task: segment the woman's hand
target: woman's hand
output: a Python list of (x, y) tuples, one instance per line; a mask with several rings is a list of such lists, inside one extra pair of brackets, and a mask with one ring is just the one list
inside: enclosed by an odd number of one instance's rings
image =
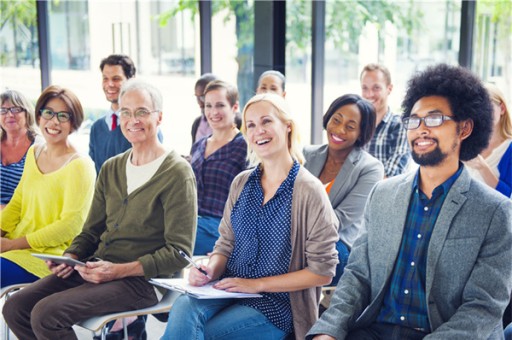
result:
[(1, 237), (0, 248), (0, 253), (6, 252), (10, 250), (12, 250), (11, 243), (13, 242), (9, 239), (4, 237)]
[(202, 286), (206, 284), (211, 281), (211, 277), (213, 277), (213, 270), (204, 265), (200, 265), (201, 269), (205, 270), (208, 274), (208, 276), (205, 275), (195, 268), (194, 267), (190, 269), (188, 280), (189, 278), (189, 283), (193, 286)]
[(230, 292), (249, 293), (260, 293), (265, 291), (263, 285), (262, 280), (258, 279), (229, 278), (225, 278), (215, 284), (214, 288)]

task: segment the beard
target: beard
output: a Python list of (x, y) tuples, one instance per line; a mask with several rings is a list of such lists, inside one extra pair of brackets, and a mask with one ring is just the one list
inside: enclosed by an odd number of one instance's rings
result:
[(421, 154), (419, 154), (413, 151), (411, 151), (412, 157), (413, 159), (418, 165), (423, 166), (435, 166), (440, 164), (447, 156), (447, 154), (443, 153), (438, 146), (432, 151), (427, 153)]

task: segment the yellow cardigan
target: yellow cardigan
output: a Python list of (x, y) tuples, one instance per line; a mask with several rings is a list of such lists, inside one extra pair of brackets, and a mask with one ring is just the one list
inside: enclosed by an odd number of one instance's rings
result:
[(47, 276), (50, 272), (43, 261), (30, 255), (32, 252), (58, 255), (62, 255), (63, 251), (68, 247), (75, 236), (80, 233), (92, 202), (96, 174), (93, 162), (87, 157), (81, 156), (72, 160), (56, 171), (45, 174), (40, 172), (35, 160), (34, 147), (28, 150), (24, 171), (22, 177), (9, 204), (0, 212), (1, 230), (7, 233), (5, 237), (13, 239), (25, 236), (31, 248), (9, 251), (0, 254), (0, 256), (15, 263), (34, 275), (40, 277)]

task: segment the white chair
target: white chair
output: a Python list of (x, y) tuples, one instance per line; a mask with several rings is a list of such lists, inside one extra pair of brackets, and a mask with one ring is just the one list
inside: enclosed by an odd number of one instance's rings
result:
[(91, 318), (87, 320), (78, 323), (75, 325), (89, 330), (94, 333), (100, 332), (101, 338), (102, 340), (106, 340), (106, 335), (108, 331), (107, 325), (110, 321), (122, 318), (123, 320), (124, 339), (128, 340), (128, 333), (124, 318), (143, 315), (165, 313), (170, 311), (174, 302), (180, 295), (180, 293), (170, 290), (166, 290), (160, 302), (153, 306), (137, 310), (109, 314)]
[[(29, 284), (30, 283), (22, 283), (20, 284), (15, 284), (1, 288), (0, 293), (0, 299), (4, 299), (7, 300), (11, 294), (21, 289)], [(8, 326), (2, 318), (4, 333), (2, 339), (7, 340), (9, 340), (10, 334)]]

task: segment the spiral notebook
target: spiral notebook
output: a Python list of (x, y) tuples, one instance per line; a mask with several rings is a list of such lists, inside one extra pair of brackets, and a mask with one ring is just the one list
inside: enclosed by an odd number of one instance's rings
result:
[(218, 281), (214, 281), (200, 287), (190, 285), (187, 279), (179, 278), (181, 279), (167, 279), (155, 278), (148, 281), (155, 285), (182, 293), (198, 299), (212, 299), (235, 298), (251, 298), (262, 297), (262, 294), (238, 293), (228, 292), (213, 288), (213, 285)]

